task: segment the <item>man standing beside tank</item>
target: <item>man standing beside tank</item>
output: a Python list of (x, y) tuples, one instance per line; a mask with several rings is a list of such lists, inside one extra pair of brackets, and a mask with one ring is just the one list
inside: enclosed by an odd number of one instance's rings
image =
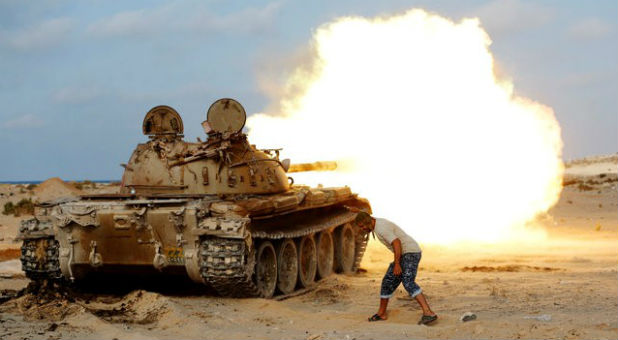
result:
[(367, 232), (373, 232), (383, 244), (393, 252), (394, 256), (394, 261), (390, 264), (381, 284), (380, 303), (378, 312), (368, 319), (370, 321), (381, 321), (387, 319), (387, 308), (389, 300), (399, 285), (403, 283), (404, 287), (411, 297), (415, 298), (423, 310), (423, 315), (418, 324), (428, 324), (437, 320), (437, 315), (431, 310), (423, 293), (421, 288), (416, 284), (415, 280), (419, 263), (421, 258), (421, 250), (417, 242), (410, 236), (405, 233), (401, 228), (391, 221), (382, 218), (378, 219), (372, 217), (367, 213), (359, 210), (356, 219), (356, 223)]

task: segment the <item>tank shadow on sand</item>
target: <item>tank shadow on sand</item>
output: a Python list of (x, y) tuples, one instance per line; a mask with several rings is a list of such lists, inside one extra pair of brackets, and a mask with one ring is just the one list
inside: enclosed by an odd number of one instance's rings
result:
[(68, 285), (72, 292), (83, 295), (125, 295), (136, 290), (144, 290), (170, 296), (199, 296), (210, 295), (215, 296), (216, 292), (208, 287), (192, 282), (189, 278), (182, 276), (142, 275), (124, 275), (121, 277), (94, 273), (85, 278), (79, 285)]

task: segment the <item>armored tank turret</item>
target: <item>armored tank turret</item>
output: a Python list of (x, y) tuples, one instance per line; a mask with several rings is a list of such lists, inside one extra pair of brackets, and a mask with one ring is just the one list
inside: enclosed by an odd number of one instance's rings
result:
[(250, 143), (242, 131), (246, 118), (245, 109), (234, 99), (221, 99), (212, 104), (203, 123), (208, 139), (193, 143), (183, 140), (183, 123), (179, 114), (170, 106), (158, 106), (150, 110), (144, 118), (142, 131), (149, 139), (136, 147), (124, 169), (120, 190), (117, 194), (86, 195), (76, 199), (41, 203), (36, 207), (34, 218), (22, 222), (19, 237), (23, 242), (21, 260), (24, 273), (33, 280), (55, 280), (79, 283), (93, 273), (108, 275), (137, 272), (150, 272), (165, 275), (186, 275), (193, 281), (207, 285), (223, 296), (253, 297), (271, 297), (275, 294), (290, 294), (336, 272), (354, 272), (360, 264), (368, 237), (355, 222), (356, 214), (349, 207), (371, 212), (368, 201), (351, 192), (348, 187), (314, 188), (295, 184), (288, 172), (315, 170), (331, 170), (337, 165), (331, 162), (290, 165), (289, 160), (280, 160), (278, 150), (260, 150)]

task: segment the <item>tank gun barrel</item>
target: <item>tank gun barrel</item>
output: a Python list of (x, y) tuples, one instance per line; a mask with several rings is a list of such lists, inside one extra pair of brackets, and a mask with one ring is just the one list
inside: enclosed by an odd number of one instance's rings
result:
[(303, 163), (291, 164), (287, 172), (289, 173), (296, 172), (319, 171), (333, 171), (337, 169), (337, 162), (333, 161), (316, 161), (318, 162), (307, 163)]

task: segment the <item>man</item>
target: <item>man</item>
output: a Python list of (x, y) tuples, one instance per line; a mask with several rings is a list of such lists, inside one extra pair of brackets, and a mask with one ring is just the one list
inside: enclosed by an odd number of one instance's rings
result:
[(387, 319), (387, 306), (390, 299), (400, 283), (403, 283), (404, 287), (410, 295), (418, 302), (422, 309), (423, 315), (418, 324), (428, 324), (437, 320), (437, 315), (431, 310), (421, 289), (415, 282), (419, 262), (421, 258), (421, 250), (417, 242), (394, 223), (385, 219), (381, 219), (377, 220), (365, 212), (359, 211), (356, 219), (356, 223), (367, 232), (374, 232), (381, 242), (394, 253), (394, 260), (390, 265), (382, 281), (379, 311), (367, 320), (372, 321), (381, 321)]

